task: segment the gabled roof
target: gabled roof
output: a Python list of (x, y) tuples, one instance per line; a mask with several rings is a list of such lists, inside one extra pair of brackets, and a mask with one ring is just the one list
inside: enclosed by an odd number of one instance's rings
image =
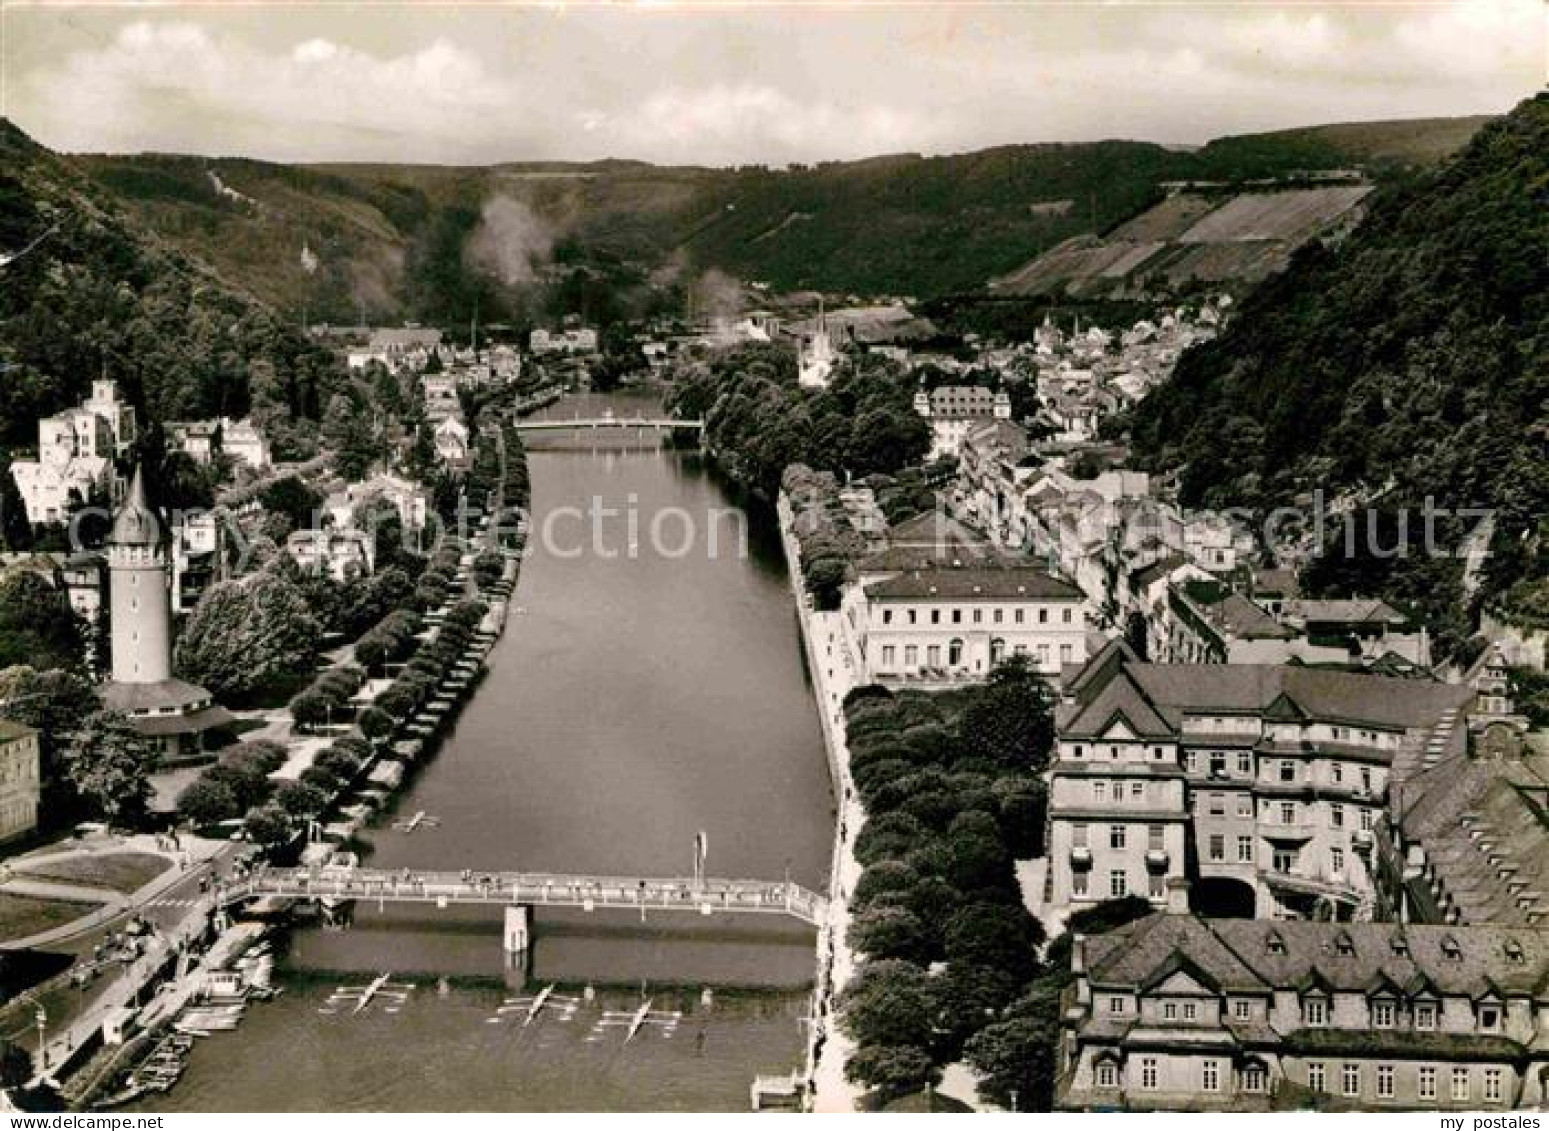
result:
[(161, 539), (160, 522), (148, 503), (143, 478), (143, 470), (138, 464), (133, 473), (130, 485), (123, 504), (115, 515), (108, 541), (112, 546), (157, 546)]

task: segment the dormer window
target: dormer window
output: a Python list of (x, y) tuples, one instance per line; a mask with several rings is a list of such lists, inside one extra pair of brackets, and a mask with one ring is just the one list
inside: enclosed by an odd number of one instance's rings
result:
[(1393, 935), (1390, 942), (1391, 949), (1394, 955), (1404, 957), (1408, 957), (1410, 952), (1407, 940), (1401, 933)]
[(1509, 962), (1519, 966), (1525, 962), (1525, 954), (1519, 941), (1513, 938), (1508, 938), (1504, 945), (1505, 954)]
[(1481, 1032), (1494, 1032), (1499, 1028), (1501, 1017), (1500, 1005), (1493, 1004), (1481, 1004), (1478, 1009), (1478, 1027)]
[(1302, 1004), (1302, 1019), (1304, 1024), (1310, 1027), (1321, 1027), (1328, 1024), (1328, 1001), (1324, 998), (1319, 996), (1304, 998)]
[(1393, 1028), (1395, 1020), (1395, 1002), (1383, 1000), (1373, 1002), (1371, 1008), (1372, 1027), (1377, 1028)]
[(1354, 954), (1354, 949), (1353, 941), (1347, 932), (1340, 932), (1335, 941), (1336, 950), (1341, 955), (1349, 956)]
[(1414, 1004), (1414, 1026), (1416, 1030), (1429, 1031), (1436, 1029), (1436, 1004), (1429, 1002), (1423, 1002)]
[(1462, 958), (1462, 950), (1455, 937), (1449, 935), (1442, 938), (1440, 942), (1440, 947), (1445, 958), (1450, 961), (1459, 962)]
[(1266, 937), (1266, 949), (1270, 954), (1283, 955), (1287, 952), (1284, 941), (1281, 935), (1275, 931), (1270, 931)]

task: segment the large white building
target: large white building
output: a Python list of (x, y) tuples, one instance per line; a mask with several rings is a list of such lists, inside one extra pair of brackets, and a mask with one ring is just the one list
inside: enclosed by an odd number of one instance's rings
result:
[(37, 460), (17, 460), (12, 462), (12, 475), (32, 524), (61, 522), (67, 518), (72, 505), (88, 500), (96, 489), (108, 489), (112, 484), (113, 460), (127, 453), (136, 436), (134, 409), (119, 398), (115, 382), (108, 380), (93, 381), (92, 394), (79, 406), (39, 420)]
[(1080, 664), (1086, 658), (1087, 608), (1079, 588), (1031, 562), (999, 553), (950, 518), (931, 511), (888, 531), (888, 546), (858, 563), (856, 581), (846, 587), (840, 605), (851, 654), (857, 658), (863, 680), (894, 685), (952, 685), (983, 680), (998, 662), (1013, 655), (1027, 656), (1038, 671), (1056, 680), (1064, 665)]
[(957, 457), (969, 431), (988, 420), (1011, 420), (1012, 407), (1009, 395), (1005, 390), (992, 391), (981, 386), (953, 385), (939, 387), (928, 392), (922, 388), (914, 396), (914, 409), (930, 424), (932, 435), (930, 458)]

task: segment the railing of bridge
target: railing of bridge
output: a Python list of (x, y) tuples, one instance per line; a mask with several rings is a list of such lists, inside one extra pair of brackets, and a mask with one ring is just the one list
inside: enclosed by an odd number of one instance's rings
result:
[(826, 897), (790, 881), (625, 877), (544, 873), (395, 871), (364, 869), (263, 869), (221, 891), (223, 903), (263, 897), (401, 902), (433, 902), (665, 910), (711, 913), (723, 912), (785, 914), (816, 926), (828, 910)]

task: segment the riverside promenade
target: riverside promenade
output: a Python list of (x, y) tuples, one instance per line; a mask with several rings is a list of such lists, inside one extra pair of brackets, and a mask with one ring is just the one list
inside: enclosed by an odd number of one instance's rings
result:
[(834, 835), (827, 915), (820, 921), (814, 1015), (809, 1032), (807, 1071), (811, 1109), (820, 1113), (853, 1112), (864, 1092), (845, 1078), (844, 1067), (855, 1046), (838, 1026), (836, 1001), (855, 974), (856, 959), (846, 940), (850, 920), (849, 899), (862, 870), (854, 855), (854, 844), (865, 817), (851, 780), (843, 707), (845, 696), (858, 684), (858, 669), (845, 646), (837, 612), (817, 611), (804, 585), (792, 510), (782, 492), (777, 505), (782, 545), (826, 749), (838, 813)]

